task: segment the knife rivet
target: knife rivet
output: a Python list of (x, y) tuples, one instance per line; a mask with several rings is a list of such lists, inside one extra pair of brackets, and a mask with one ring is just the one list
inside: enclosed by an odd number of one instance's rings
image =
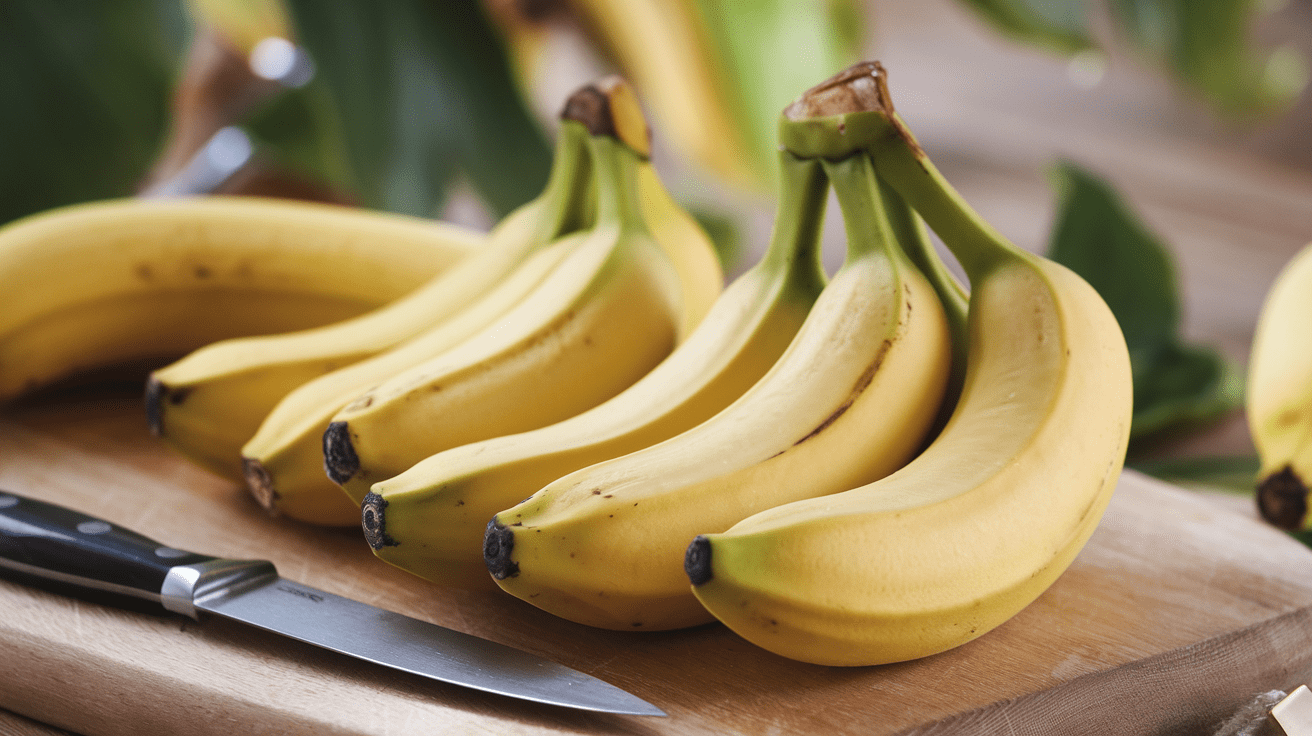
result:
[(0, 493), (0, 509), (9, 508), (15, 506), (19, 503), (19, 498), (13, 495)]
[(109, 523), (98, 520), (92, 520), (79, 523), (76, 528), (81, 533), (89, 535), (94, 535), (103, 534), (111, 531), (112, 527)]
[(165, 559), (175, 559), (187, 556), (189, 553), (183, 550), (167, 547), (159, 547), (154, 550), (154, 554), (158, 557)]

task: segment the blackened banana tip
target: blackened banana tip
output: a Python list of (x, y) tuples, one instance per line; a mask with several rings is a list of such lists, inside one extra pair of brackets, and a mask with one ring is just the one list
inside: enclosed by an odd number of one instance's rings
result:
[(353, 447), (348, 423), (339, 421), (330, 423), (323, 436), (323, 451), (325, 470), (329, 478), (339, 485), (344, 484), (356, 475), (360, 468), (359, 458)]
[(685, 553), (684, 570), (693, 586), (700, 586), (710, 581), (712, 577), (711, 566), (711, 547), (710, 542), (704, 535), (698, 535), (690, 544)]
[(485, 563), (489, 571), (495, 579), (500, 580), (517, 575), (519, 571), (518, 564), (511, 559), (514, 545), (514, 536), (512, 531), (493, 518), (486, 527), (483, 549)]
[(1309, 488), (1291, 467), (1287, 466), (1281, 470), (1269, 475), (1260, 482), (1257, 489), (1257, 502), (1261, 516), (1270, 523), (1280, 528), (1293, 531), (1301, 528), (1307, 519), (1309, 502)]
[(241, 461), (243, 476), (252, 495), (263, 508), (271, 513), (276, 513), (278, 497), (271, 474), (267, 471), (259, 460), (247, 457), (243, 457)]
[(385, 511), (388, 501), (379, 494), (371, 491), (365, 495), (361, 505), (361, 521), (364, 537), (373, 550), (379, 550), (385, 547), (398, 546), (398, 543), (386, 533)]
[(167, 387), (153, 375), (147, 379), (144, 395), (145, 412), (149, 430), (153, 436), (160, 437), (163, 433), (163, 412), (162, 401)]

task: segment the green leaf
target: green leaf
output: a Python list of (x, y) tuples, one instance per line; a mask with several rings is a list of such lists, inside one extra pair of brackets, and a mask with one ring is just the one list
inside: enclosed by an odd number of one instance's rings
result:
[(160, 0), (118, 0), (112, 3), (89, 3), (66, 0), (11, 0), (0, 5), (0, 122), (0, 223), (60, 205), (131, 194), (156, 157), (165, 135), (171, 90), (191, 31), (179, 3)]
[(1168, 431), (1197, 426), (1232, 412), (1242, 404), (1243, 382), (1238, 368), (1210, 348), (1185, 344), (1179, 336), (1180, 308), (1174, 262), (1165, 244), (1145, 227), (1120, 196), (1105, 181), (1067, 160), (1054, 165), (1052, 176), (1058, 195), (1058, 216), (1051, 235), (1047, 256), (1077, 272), (1099, 292), (1117, 319), (1124, 333), (1132, 364), (1135, 406), (1130, 437), (1137, 440)]
[(1095, 47), (1087, 26), (1087, 3), (1083, 0), (962, 0), (964, 4), (971, 8), (1003, 34), (1025, 43), (1046, 48), (1061, 54), (1069, 55)]
[(1308, 83), (1308, 61), (1290, 45), (1264, 54), (1253, 48), (1250, 39), (1250, 30), (1269, 4), (1256, 0), (1111, 0), (1113, 15), (1132, 43), (1171, 70), (1177, 79), (1224, 112), (1234, 114), (1247, 113), (1285, 105), (1292, 101)]
[(537, 195), (545, 183), (552, 155), (545, 137), (520, 98), (499, 40), (478, 3), (395, 0), (362, 3), (351, 0), (290, 0), (289, 4), (298, 38), (315, 62), (344, 143), (348, 175), (363, 203), (372, 207), (419, 215), (435, 214), (456, 174), (465, 174), (496, 215), (502, 215)]

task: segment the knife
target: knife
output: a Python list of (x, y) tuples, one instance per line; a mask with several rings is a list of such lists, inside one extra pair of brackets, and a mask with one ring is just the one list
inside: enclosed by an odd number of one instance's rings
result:
[(360, 603), (280, 577), (271, 561), (216, 558), (164, 546), (140, 534), (77, 511), (6, 491), (0, 491), (0, 568), (93, 592), (125, 595), (158, 603), (166, 610), (200, 620), (203, 613), (221, 616), (347, 655), (439, 681), (539, 703), (617, 714), (666, 716), (659, 708), (601, 680), (508, 646)]

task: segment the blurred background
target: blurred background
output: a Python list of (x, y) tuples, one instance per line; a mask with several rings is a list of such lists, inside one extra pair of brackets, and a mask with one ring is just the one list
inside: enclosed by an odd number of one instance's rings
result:
[[(604, 74), (618, 72), (635, 84), (653, 131), (653, 158), (668, 187), (714, 237), (730, 278), (751, 264), (769, 237), (774, 208), (775, 128), (781, 109), (810, 86), (860, 59), (879, 59), (887, 69), (897, 110), (947, 177), (986, 218), (1021, 246), (1068, 262), (1105, 293), (1125, 328), (1135, 362), (1136, 414), (1131, 463), (1175, 480), (1250, 486), (1255, 462), (1242, 414), (1243, 369), (1262, 297), (1282, 265), (1312, 237), (1312, 95), (1308, 93), (1312, 0), (662, 0), (113, 0), (10, 0), (0, 5), (0, 223), (66, 204), (103, 198), (218, 193), (302, 198), (445, 219), (486, 229), (540, 191), (548, 171), (557, 113), (570, 92)], [(826, 260), (834, 268), (842, 259), (841, 220), (828, 218)]]

